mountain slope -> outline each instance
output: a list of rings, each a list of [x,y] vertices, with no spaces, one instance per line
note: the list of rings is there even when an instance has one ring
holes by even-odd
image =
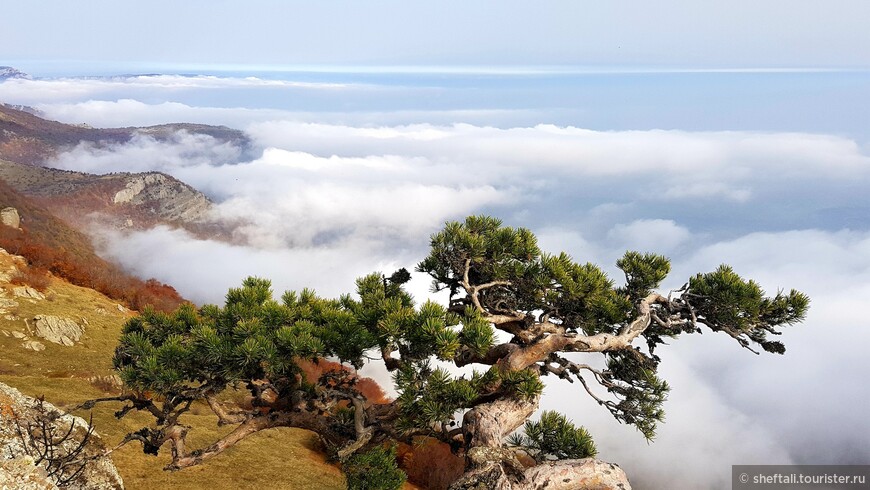
[[[169,141],[177,137],[179,131],[208,136],[244,149],[250,144],[244,133],[229,128],[196,124],[171,124],[139,128],[123,128],[101,129],[60,123],[39,117],[36,110],[23,110],[0,104],[0,177],[12,187],[80,231],[91,233],[94,224],[120,229],[145,229],[158,225],[184,228],[200,236],[228,240],[231,234],[221,227],[204,219],[212,204],[207,197],[192,187],[168,175],[157,172],[96,175],[43,167],[46,160],[84,143],[97,147],[128,142],[131,138],[144,136],[159,141]]]
[[[91,143],[98,147],[110,144],[127,142],[137,134],[144,134],[159,141],[167,140],[180,131],[211,136],[219,141],[232,143],[243,149],[248,147],[249,141],[243,132],[222,126],[213,126],[197,124],[170,124],[139,128],[95,128],[85,125],[72,125],[44,119],[28,111],[20,110],[5,104],[0,104],[0,159],[30,165],[43,165],[45,161],[83,142]]]
[[[111,360],[123,325],[132,312],[118,307],[117,302],[93,290],[73,285],[53,276],[41,297],[10,281],[11,277],[29,270],[24,260],[0,249],[0,381],[34,397],[44,396],[47,401],[67,410],[87,400],[119,393],[112,369]],[[112,454],[112,458],[122,476],[127,490],[145,490],[155,488],[173,488],[219,490],[245,487],[337,490],[343,488],[344,480],[338,468],[326,462],[314,433],[300,430],[275,430],[245,441],[231,452],[205,466],[180,472],[168,472],[161,470],[169,461],[167,453],[157,457],[144,454],[138,444],[129,444]],[[128,432],[144,425],[148,419],[134,412],[120,421],[113,414],[122,406],[116,403],[98,404],[93,411],[93,423],[107,446],[116,445]],[[41,337],[35,332],[36,318],[47,316],[67,319],[82,327],[81,337],[70,346],[58,344]],[[202,429],[202,439],[193,443],[200,444],[216,439],[229,429],[217,425],[207,406],[194,405],[185,418]],[[88,411],[74,411],[75,415],[88,419]]]
[[[0,179],[0,208],[10,207],[15,209],[21,221],[19,229],[0,224],[0,246],[13,253],[25,256],[28,262],[37,269],[37,275],[49,272],[66,279],[75,284],[97,290],[136,309],[140,309],[149,304],[161,310],[172,310],[184,301],[173,288],[153,280],[144,281],[128,274],[119,267],[104,260],[97,255],[87,237],[53,215],[49,210],[23,195]]]
[[[103,175],[96,175],[27,165],[0,160],[0,178],[17,191],[29,197],[55,215],[81,230],[86,229],[94,220],[114,228],[147,228],[160,224],[186,227],[202,220],[212,204],[207,197],[187,184],[162,173],[118,173]]]

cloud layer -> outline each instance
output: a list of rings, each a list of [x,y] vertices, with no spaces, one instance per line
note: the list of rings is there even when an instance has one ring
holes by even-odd
[[[870,459],[861,407],[870,403],[870,393],[862,376],[870,367],[862,348],[870,339],[863,310],[870,301],[870,155],[861,142],[838,133],[780,131],[594,130],[567,125],[511,123],[518,111],[440,107],[430,111],[377,113],[372,111],[310,112],[250,104],[242,109],[208,104],[209,92],[275,90],[282,93],[364,91],[377,98],[378,89],[366,86],[272,86],[261,80],[182,79],[169,77],[118,83],[69,81],[17,87],[0,84],[0,96],[14,90],[58,119],[109,126],[189,121],[227,124],[245,129],[252,140],[254,158],[212,138],[181,133],[162,143],[143,135],[126,144],[98,148],[80,144],[51,163],[62,168],[95,172],[159,170],[170,174],[209,194],[217,203],[211,218],[234,226],[244,246],[197,239],[182,231],[163,228],[123,234],[104,230],[103,251],[139,274],[169,282],[197,302],[221,302],[224,293],[248,275],[270,277],[277,292],[311,286],[329,297],[350,291],[355,277],[376,270],[411,269],[426,253],[428,236],[446,221],[474,213],[495,214],[511,225],[532,228],[547,251],[566,250],[578,260],[600,263],[618,280],[613,262],[627,249],[661,252],[671,257],[675,268],[665,287],[677,288],[691,275],[729,262],[744,276],[755,278],[770,292],[793,287],[807,292],[814,300],[806,323],[786,329],[786,356],[755,356],[721,335],[694,335],[662,348],[662,373],[673,387],[667,419],[654,443],[646,445],[639,433],[618,424],[572,385],[551,381],[542,408],[558,408],[593,431],[604,457],[625,467],[638,488],[720,488],[728,485],[731,464],[858,464]],[[416,274],[409,287],[418,299],[427,296],[428,280]],[[65,83],[82,91],[74,97],[50,94]],[[161,94],[146,102],[131,98],[153,93],[157,86]],[[518,119],[541,118],[536,108]],[[186,93],[186,103],[177,102],[171,93]]]

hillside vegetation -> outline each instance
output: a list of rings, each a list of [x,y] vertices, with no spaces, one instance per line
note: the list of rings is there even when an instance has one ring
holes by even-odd
[[[159,140],[171,138],[179,130],[207,135],[245,147],[247,143],[242,133],[226,128],[186,124],[104,130],[47,121],[31,110],[21,110],[0,104],[0,210],[13,207],[21,222],[16,226],[0,225],[0,381],[87,418],[88,414],[74,408],[86,400],[120,394],[122,387],[112,368],[112,357],[118,344],[122,325],[137,311],[149,307],[161,311],[172,311],[185,301],[171,286],[130,276],[122,269],[98,256],[88,236],[94,223],[115,228],[147,228],[157,225],[178,226],[203,237],[227,239],[227,230],[201,219],[211,202],[190,186],[161,173],[98,175],[40,167],[46,160],[83,142],[98,146],[128,141],[137,132]],[[249,486],[266,489],[344,489],[346,479],[336,465],[327,461],[321,442],[313,432],[292,428],[277,428],[248,439],[207,466],[175,472],[162,471],[169,462],[168,455],[147,456],[133,443],[115,451],[112,456],[128,488],[230,489]],[[461,471],[463,460],[452,455],[447,445],[421,437],[414,445],[400,444],[397,454],[410,479],[431,488],[445,488]],[[149,422],[146,416],[136,413],[117,421],[113,413],[121,406],[100,403],[94,410],[94,423],[107,445],[117,443],[128,433]],[[227,435],[232,427],[220,427],[207,405],[194,405],[184,422],[204,428],[189,440],[193,448]],[[44,336],[37,323],[48,316],[78,331],[59,343]],[[321,359],[301,365],[308,379],[316,379],[327,370],[349,370],[336,362]],[[357,384],[362,394],[373,404],[391,402],[376,383],[363,377]],[[244,391],[228,390],[226,401],[250,407]],[[408,482],[404,488],[417,488]]]
[[[28,275],[34,282],[49,272],[74,284],[96,290],[135,309],[142,309],[149,304],[160,310],[170,311],[182,303],[184,299],[171,287],[153,280],[144,281],[128,274],[119,267],[104,260],[97,255],[87,237],[54,216],[48,211],[0,180],[0,207],[14,207],[22,218],[21,229],[0,225],[0,246],[11,253],[25,257],[29,264]]]
[[[9,281],[18,272],[27,270],[24,261],[0,251],[0,358],[0,381],[14,387],[31,396],[44,396],[50,402],[67,409],[90,399],[117,393],[117,383],[112,377],[111,357],[117,344],[121,326],[133,313],[106,296],[87,288],[76,286],[56,277],[50,277],[42,299],[15,296],[16,285]],[[129,489],[173,488],[218,490],[254,486],[265,489],[340,489],[345,485],[339,469],[327,463],[313,434],[302,430],[287,429],[268,432],[243,444],[210,466],[179,472],[162,471],[169,458],[144,455],[139,447],[129,445],[113,453],[113,459]],[[33,319],[38,315],[49,315],[73,319],[84,327],[84,336],[74,346],[65,346],[39,339],[32,334]],[[134,415],[119,421],[112,415],[118,407],[103,405],[94,409],[94,424],[107,444],[117,443],[128,431],[147,420]],[[220,436],[229,429],[219,428],[207,407],[195,407],[189,416],[191,422],[207,428],[196,442],[204,444],[209,439]],[[41,351],[25,350],[23,343],[38,339],[46,348]],[[77,411],[77,415],[87,417],[87,412]]]

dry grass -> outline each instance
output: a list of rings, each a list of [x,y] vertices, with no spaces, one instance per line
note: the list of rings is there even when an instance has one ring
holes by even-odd
[[[176,472],[167,472],[161,469],[170,461],[167,453],[156,457],[144,455],[138,445],[131,443],[115,452],[112,457],[129,490],[163,488],[224,490],[251,487],[262,489],[344,489],[344,479],[338,468],[327,463],[319,450],[317,438],[312,432],[296,429],[278,429],[263,432],[247,438],[233,448],[202,465]],[[80,378],[57,379],[1,375],[0,381],[15,387],[31,396],[45,395],[46,400],[66,408],[91,398],[103,396],[102,392]],[[150,420],[144,415],[131,414],[119,421],[112,414],[120,405],[104,404],[94,408],[94,424],[105,445],[113,445],[122,439],[123,435],[146,424]],[[194,447],[206,445],[230,429],[217,427],[213,415],[187,415],[185,422],[196,427],[191,431],[190,442]],[[81,417],[88,414],[75,412]]]
[[[11,332],[20,332],[32,337],[29,330],[36,315],[51,315],[70,318],[81,324],[86,321],[82,341],[71,348],[40,340],[47,348],[40,353],[21,348],[22,340],[11,336],[0,335],[0,372],[24,376],[66,377],[73,376],[85,378],[95,375],[112,375],[111,357],[116,346],[122,324],[128,318],[128,314],[118,310],[117,303],[92,290],[75,286],[53,278],[47,294],[52,300],[35,300],[16,298],[18,305],[9,312],[15,319],[11,320],[0,314],[0,330]]]
[[[22,349],[22,339],[0,334],[0,381],[14,387],[31,396],[45,395],[47,401],[66,409],[89,399],[105,396],[105,392],[88,381],[88,377],[112,375],[111,358],[123,323],[129,315],[118,310],[117,303],[96,292],[54,279],[49,287],[55,300],[33,301],[16,297],[19,305],[12,313],[19,318],[11,321],[0,315],[0,330],[17,331],[29,334],[24,319],[30,321],[39,313],[88,320],[82,342],[70,348],[43,341],[47,350],[38,352]],[[143,454],[140,445],[131,443],[113,454],[113,459],[129,490],[163,488],[223,490],[250,487],[261,489],[344,489],[344,479],[338,467],[327,463],[318,446],[318,439],[313,433],[297,429],[277,429],[254,435],[201,466],[170,473],[161,470],[170,460],[167,454],[156,457]],[[121,405],[106,403],[94,409],[94,424],[107,446],[117,444],[126,433],[148,424],[151,420],[144,415],[131,414],[119,421],[112,415]],[[183,421],[195,427],[191,432],[191,444],[195,447],[207,445],[231,429],[217,427],[215,418],[205,405],[194,409]],[[75,413],[86,418],[87,413]]]

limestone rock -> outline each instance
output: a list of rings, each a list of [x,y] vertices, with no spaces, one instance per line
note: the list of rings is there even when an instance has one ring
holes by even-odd
[[[35,322],[34,335],[54,343],[66,346],[73,346],[76,342],[80,340],[84,332],[82,327],[71,319],[48,315],[38,315],[34,318]]]
[[[96,375],[88,378],[89,382],[96,387],[108,392],[120,392],[123,387],[123,382],[119,375]]]
[[[40,352],[45,350],[45,345],[38,341],[33,340],[29,340],[22,343],[22,347],[28,350],[37,351],[35,352]]]
[[[20,222],[21,220],[18,212],[16,208],[12,207],[4,207],[0,212],[0,221],[4,225],[17,229],[20,229]]]
[[[3,415],[0,419],[0,452],[4,456],[0,463],[0,489],[53,489],[58,487],[45,484],[38,469],[32,467],[32,459],[28,461],[26,452],[19,436],[15,419],[7,415],[14,412],[25,428],[28,421],[35,422],[40,416],[36,400],[26,396],[10,386],[0,383],[0,405]],[[80,456],[91,460],[84,466],[83,471],[63,488],[78,490],[123,490],[123,481],[111,459],[103,454],[105,447],[97,433],[93,433],[88,439]],[[81,418],[59,412],[51,403],[43,402],[44,414],[58,415],[51,422],[61,436],[72,428],[71,436],[57,448],[58,452],[67,454],[79,444],[87,432],[87,423]],[[6,461],[12,455],[11,462]]]
[[[20,269],[26,266],[26,262],[24,258],[20,256],[11,254],[4,249],[0,248],[0,282],[8,283],[16,275],[17,275]],[[5,293],[5,290],[0,290],[0,292]]]
[[[44,294],[33,288],[29,286],[20,286],[14,288],[13,291],[14,296],[21,298],[33,299],[40,300],[44,300],[45,298]]]
[[[155,214],[166,220],[188,223],[202,219],[211,207],[211,203],[207,197],[186,184],[159,173],[132,174],[126,179],[125,186],[116,192],[112,198],[112,203],[116,205],[147,206]],[[124,222],[122,227],[131,227],[135,224],[132,219],[128,217]]]
[[[11,308],[14,308],[18,306],[18,304],[15,300],[7,298],[0,296],[0,310],[6,311],[7,310]]]
[[[33,458],[29,456],[25,455],[11,459],[0,460],[0,490],[54,490],[58,489],[57,485],[51,481],[43,468],[36,466]]]

